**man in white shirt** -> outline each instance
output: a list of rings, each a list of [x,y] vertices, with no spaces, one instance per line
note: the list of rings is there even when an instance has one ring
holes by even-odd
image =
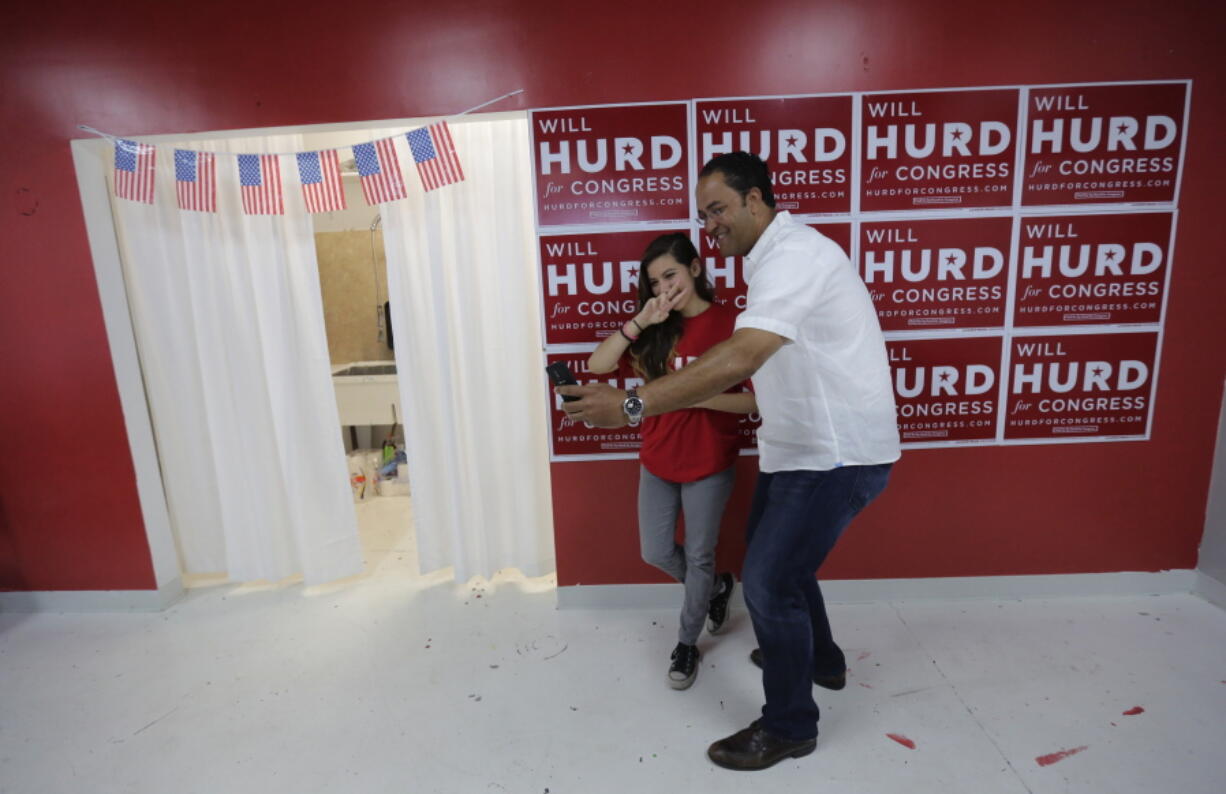
[[[900,455],[893,392],[885,347],[873,304],[861,279],[837,244],[783,212],[776,211],[767,166],[755,155],[739,152],[716,157],[703,168],[696,191],[700,219],[725,256],[744,256],[749,287],[747,307],[738,318],[733,336],[677,372],[624,394],[604,385],[559,387],[557,392],[582,398],[562,406],[575,419],[610,428],[697,403],[751,376],[763,422],[758,434],[760,473],[748,522],[743,590],[760,647],[750,657],[762,669],[766,703],[759,718],[743,730],[712,744],[707,754],[716,764],[735,769],[764,769],[788,757],[800,757],[815,750],[819,710],[812,696],[812,682],[834,690],[845,686],[846,660],[833,638],[815,573],[847,525],[885,486],[892,464]]]

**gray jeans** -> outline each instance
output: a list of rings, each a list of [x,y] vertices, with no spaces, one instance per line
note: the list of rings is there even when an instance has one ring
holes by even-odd
[[[695,645],[704,624],[713,590],[715,551],[722,515],[736,476],[734,466],[698,481],[678,483],[659,478],[640,465],[638,504],[641,555],[644,561],[662,570],[684,585],[684,599],[680,617],[679,642]],[[676,545],[675,534],[679,512],[683,510],[685,520],[684,547]]]

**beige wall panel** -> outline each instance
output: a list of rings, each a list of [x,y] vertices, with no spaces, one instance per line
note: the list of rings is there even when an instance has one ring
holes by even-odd
[[[379,313],[387,299],[386,270],[381,231],[374,233],[374,260],[372,264],[371,235],[370,231],[316,232],[315,237],[330,358],[333,366],[356,361],[391,360],[394,354],[379,335]]]

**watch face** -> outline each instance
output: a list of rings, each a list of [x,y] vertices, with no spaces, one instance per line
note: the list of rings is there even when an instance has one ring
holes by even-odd
[[[630,417],[636,417],[642,413],[643,409],[643,403],[642,399],[636,396],[631,396],[626,398],[623,404],[623,411]]]

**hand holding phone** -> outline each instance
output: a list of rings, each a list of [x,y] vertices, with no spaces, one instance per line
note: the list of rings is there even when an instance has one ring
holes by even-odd
[[[546,371],[550,380],[555,386],[570,385],[579,385],[577,380],[564,361],[558,361],[547,366]],[[576,396],[559,395],[565,402],[569,402],[581,399]],[[589,429],[594,426],[584,420],[583,424]]]
[[[545,367],[550,380],[555,386],[568,385],[578,385],[578,382],[574,375],[564,361],[557,361]],[[561,395],[563,400],[568,402],[580,399],[578,396],[569,396]]]

